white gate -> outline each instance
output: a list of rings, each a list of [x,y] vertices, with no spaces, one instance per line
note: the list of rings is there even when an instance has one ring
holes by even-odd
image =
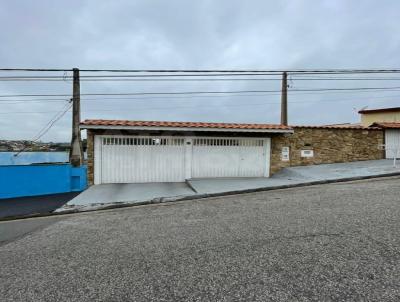
[[[183,138],[163,137],[103,136],[95,136],[95,184],[104,183],[132,183],[155,182],[181,182],[185,180],[185,147]]]
[[[193,138],[192,165],[192,178],[217,177],[265,177],[269,176],[269,139],[257,138]]]
[[[400,130],[389,129],[385,129],[385,146],[386,158],[388,159],[399,158],[400,156]]]
[[[269,177],[270,138],[201,138],[153,136],[136,136],[96,135],[95,139],[94,162],[94,183],[133,183],[156,182],[181,182],[191,178],[220,177]]]

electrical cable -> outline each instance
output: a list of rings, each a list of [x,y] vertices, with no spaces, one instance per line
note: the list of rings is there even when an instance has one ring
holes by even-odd
[[[138,92],[116,93],[82,93],[81,96],[114,96],[143,95],[181,95],[204,94],[226,94],[249,93],[264,93],[273,92],[280,93],[280,90],[240,90],[238,91],[196,91],[174,92]],[[313,92],[336,91],[344,91],[383,90],[387,90],[400,89],[400,86],[394,87],[368,87],[346,88],[328,88],[306,89],[296,89],[288,90],[288,92]],[[7,97],[70,97],[70,94],[16,94],[12,95],[0,95],[0,98]]]
[[[375,69],[281,69],[277,70],[269,69],[207,69],[204,70],[200,69],[132,69],[79,69],[79,71],[86,72],[107,72],[112,73],[116,72],[123,73],[218,73],[243,73],[247,72],[258,73],[281,73],[285,72],[295,74],[350,74],[373,73],[400,73],[400,69],[396,68],[377,68]],[[0,71],[15,71],[38,72],[65,72],[72,71],[75,69],[49,68],[0,68]]]
[[[189,108],[194,109],[200,109],[213,107],[218,108],[222,105],[208,105],[206,106],[202,105],[200,106],[177,106],[159,107],[139,108],[135,108],[135,111],[159,110],[167,109],[168,110]],[[252,103],[246,102],[246,104],[223,104],[224,107],[249,107],[253,106],[274,105],[280,105],[280,101],[272,102],[259,101],[256,103]],[[328,102],[332,102],[349,101],[349,100],[340,99],[338,100],[326,100],[302,101],[288,102],[291,104],[296,105],[294,104],[309,103]],[[57,111],[44,111],[40,112],[36,111],[17,111],[15,112],[0,113],[1,114],[37,114],[59,112]],[[90,110],[91,113],[96,112],[125,112],[125,109],[99,109],[95,110]],[[375,101],[373,100],[363,100],[359,99],[353,101]],[[84,113],[89,112],[83,110]],[[391,101],[397,101],[396,99]]]
[[[34,137],[31,141],[31,144],[37,141],[42,137],[53,127],[55,123],[59,120],[71,109],[72,105],[72,103],[69,103],[65,105],[61,111],[58,111],[58,112]],[[28,145],[27,145],[22,149],[18,151],[18,152],[14,154],[14,157],[18,156],[21,153],[28,148]]]

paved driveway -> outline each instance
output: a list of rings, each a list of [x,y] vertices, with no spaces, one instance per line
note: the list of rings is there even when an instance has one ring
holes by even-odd
[[[78,196],[67,203],[66,209],[73,207],[80,209],[84,208],[88,209],[95,204],[132,203],[142,203],[156,198],[191,196],[198,194],[211,194],[245,190],[250,190],[260,188],[269,188],[283,186],[287,186],[335,180],[386,175],[391,174],[400,174],[400,167],[393,167],[393,160],[371,160],[356,162],[294,167],[286,168],[275,174],[269,178],[222,178],[196,179],[188,180],[187,183],[145,183],[105,184],[92,186]]]
[[[71,215],[21,238],[0,246],[0,296],[3,301],[400,301],[400,178],[393,178],[347,183],[333,184],[165,204]]]
[[[95,185],[90,187],[86,190],[70,201],[69,200],[68,205],[81,205],[117,203],[130,202],[139,202],[151,200],[155,198],[187,195],[191,195],[195,193],[186,183],[182,182],[183,183],[128,183],[106,184]]]

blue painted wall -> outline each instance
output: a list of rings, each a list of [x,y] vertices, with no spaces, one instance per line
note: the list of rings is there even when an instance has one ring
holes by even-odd
[[[62,193],[76,191],[83,191],[87,186],[87,181],[86,166],[78,167],[73,167],[69,164],[44,164],[42,165],[20,165],[0,166],[0,198],[9,198],[41,195]]]

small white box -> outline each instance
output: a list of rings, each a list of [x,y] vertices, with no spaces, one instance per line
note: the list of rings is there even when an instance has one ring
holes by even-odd
[[[312,150],[301,150],[301,157],[309,158],[314,157],[314,151]]]
[[[284,161],[289,161],[290,159],[289,147],[282,147],[281,154],[281,160]]]

